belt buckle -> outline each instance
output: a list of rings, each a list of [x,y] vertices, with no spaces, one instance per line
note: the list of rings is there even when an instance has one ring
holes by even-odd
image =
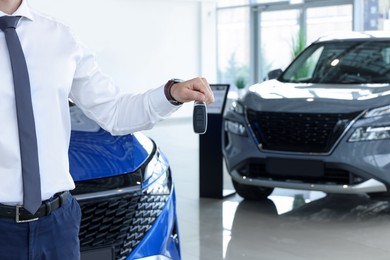
[[[22,207],[21,205],[17,205],[16,207],[16,211],[15,218],[16,223],[23,223],[35,221],[39,219],[37,216],[36,218],[22,219],[20,217],[20,210]]]

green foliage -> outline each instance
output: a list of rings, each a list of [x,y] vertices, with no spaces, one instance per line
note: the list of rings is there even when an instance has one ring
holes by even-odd
[[[247,80],[243,77],[239,76],[241,77],[236,78],[235,83],[236,87],[239,89],[243,89],[245,88],[247,84]]]
[[[292,60],[296,58],[306,47],[306,38],[304,34],[303,30],[299,29],[295,38],[292,39],[292,51],[291,49]],[[307,78],[310,66],[310,64],[306,63],[304,63],[294,76],[295,81],[296,80],[301,80]]]
[[[297,34],[292,40],[292,48],[291,52],[292,58],[293,59],[299,55],[304,49],[306,46],[306,38],[303,31],[300,29]]]

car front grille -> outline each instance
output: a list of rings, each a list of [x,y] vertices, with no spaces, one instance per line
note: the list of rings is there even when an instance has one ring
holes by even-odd
[[[134,216],[131,222],[128,234],[123,242],[121,249],[117,257],[118,260],[124,260],[139,243],[152,226],[153,224],[161,213],[168,199],[169,195],[155,195],[147,194],[145,191],[137,205]]]
[[[247,118],[253,132],[261,149],[268,150],[292,152],[315,153],[326,153],[330,151],[352,120],[356,118],[361,112],[347,113],[301,113],[279,112],[263,112],[247,109]]]
[[[105,197],[101,199],[83,200],[79,202],[82,212],[82,218],[79,235],[81,250],[88,250],[93,248],[106,247],[113,247],[115,252],[115,259],[120,260],[126,259],[131,252],[139,243],[161,213],[169,197],[167,194],[152,195],[144,191],[142,193],[139,191],[118,196]]]

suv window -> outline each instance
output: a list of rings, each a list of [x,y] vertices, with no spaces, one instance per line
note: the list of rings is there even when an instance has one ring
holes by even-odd
[[[278,79],[284,82],[324,83],[331,84],[357,84],[380,83],[390,83],[390,41],[376,41],[378,40],[354,41],[335,41],[312,44],[299,56],[292,63]]]

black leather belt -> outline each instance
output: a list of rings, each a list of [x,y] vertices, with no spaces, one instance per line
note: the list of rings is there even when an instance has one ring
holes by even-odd
[[[32,214],[25,209],[21,206],[11,206],[0,204],[0,217],[14,218],[17,223],[21,223],[34,221],[40,218],[48,215],[55,210],[61,207],[65,202],[70,192],[66,191],[59,193],[55,194],[51,199],[44,201],[40,207],[35,214]]]

